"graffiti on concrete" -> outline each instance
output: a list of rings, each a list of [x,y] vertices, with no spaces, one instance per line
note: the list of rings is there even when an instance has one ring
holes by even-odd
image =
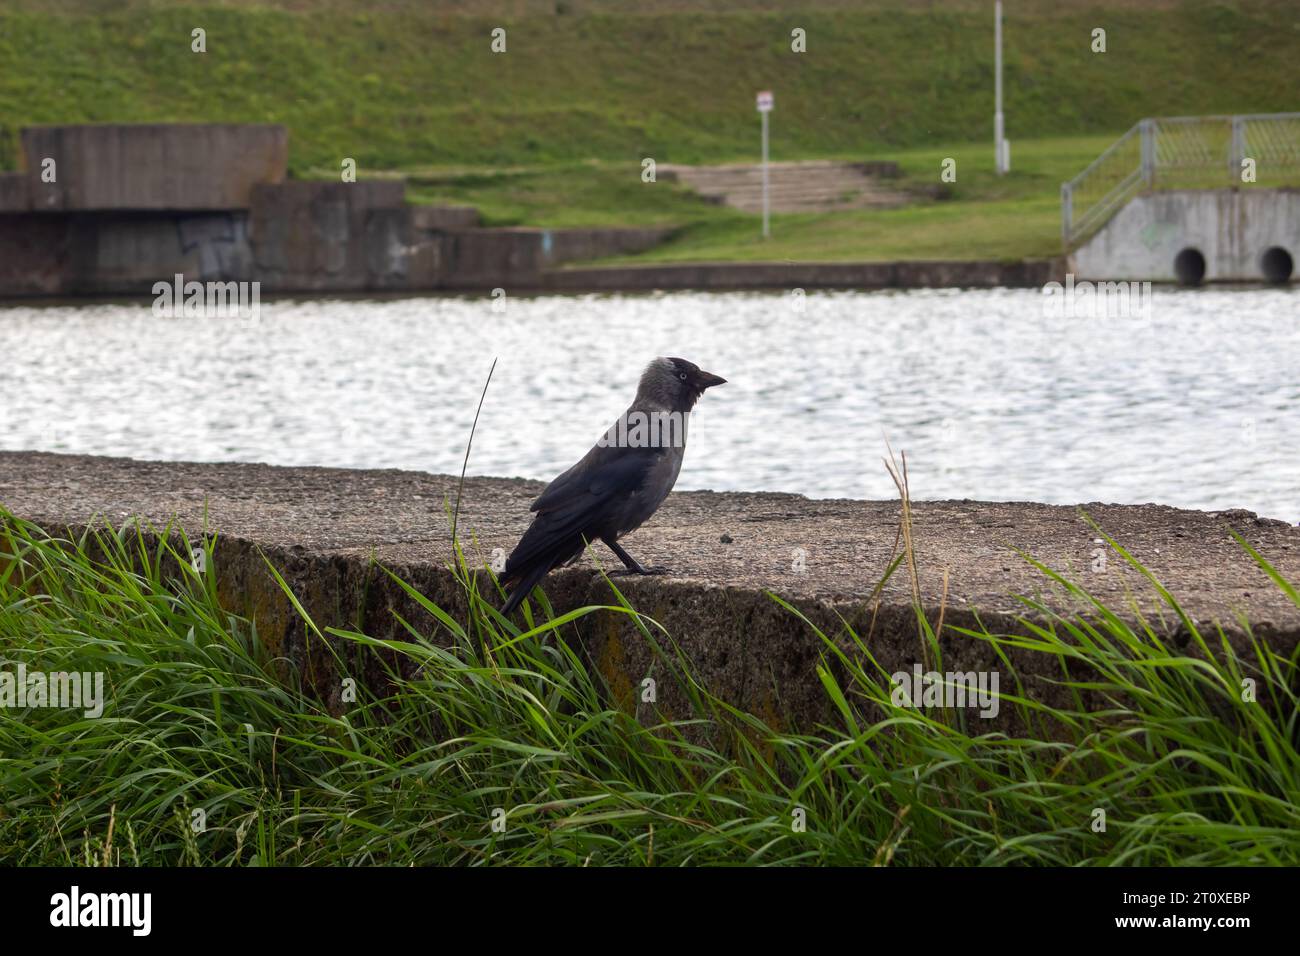
[[[197,272],[202,279],[226,279],[237,278],[248,272],[251,259],[246,216],[228,213],[187,215],[176,219],[177,238],[181,249],[185,254],[197,253]]]

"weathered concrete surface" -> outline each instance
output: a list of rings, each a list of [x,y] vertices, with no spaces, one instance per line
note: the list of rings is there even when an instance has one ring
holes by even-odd
[[[248,229],[254,264],[254,275],[271,291],[377,290],[408,287],[408,250],[411,245],[410,215],[404,204],[404,184],[399,180],[372,180],[355,182],[306,181],[254,186]]]
[[[568,262],[596,259],[618,255],[634,255],[652,248],[668,240],[678,230],[673,227],[572,227],[574,228],[538,230],[542,233],[543,262],[547,269]]]
[[[1175,260],[1184,249],[1197,249],[1205,260],[1204,281],[1280,281],[1265,274],[1264,253],[1273,248],[1284,249],[1293,264],[1300,263],[1300,190],[1251,188],[1245,189],[1157,191],[1135,197],[1095,234],[1070,255],[1072,270],[1080,279],[1178,281]],[[1300,269],[1291,270],[1290,282],[1300,281]]]
[[[356,625],[377,636],[404,637],[393,612],[434,634],[439,628],[371,563],[389,566],[454,615],[463,612],[465,597],[446,569],[450,558],[448,500],[455,497],[456,478],[414,472],[284,468],[260,465],[165,463],[13,452],[0,454],[0,505],[49,529],[142,516],[158,526],[176,516],[190,535],[219,531],[214,573],[225,606],[255,619],[269,648],[295,662],[323,698],[336,699],[339,683],[320,647],[311,653],[294,613],[263,566],[260,551],[280,568],[319,625]],[[624,542],[644,562],[672,565],[673,575],[614,579],[635,607],[662,623],[692,661],[709,689],[780,724],[807,727],[827,717],[826,698],[814,671],[824,647],[810,630],[764,594],[767,589],[786,597],[844,647],[840,616],[860,630],[880,663],[892,673],[922,659],[906,575],[898,572],[885,586],[874,625],[868,596],[892,558],[900,510],[894,501],[810,500],[790,494],[674,493],[651,522]],[[1098,572],[1096,534],[1074,507],[947,500],[915,504],[914,524],[922,601],[934,623],[944,607],[941,641],[947,669],[1001,669],[989,646],[954,631],[979,619],[992,630],[1019,631],[1014,618],[1025,610],[1011,595],[1035,595],[1063,612],[1075,605],[1018,556],[1018,548],[1065,572],[1123,614],[1139,610],[1180,647],[1188,640],[1147,581],[1111,553]],[[1093,504],[1085,510],[1170,589],[1201,628],[1220,623],[1238,646],[1244,643],[1238,615],[1248,618],[1256,634],[1289,653],[1300,634],[1300,613],[1249,559],[1229,533],[1235,529],[1292,581],[1300,580],[1300,529],[1240,511],[1205,513],[1162,507]],[[528,522],[528,506],[542,484],[518,479],[477,478],[466,481],[459,535],[469,556],[489,564],[495,549],[509,550]],[[621,704],[630,705],[643,676],[666,674],[624,615],[602,614],[581,619],[576,633]],[[612,600],[607,585],[586,559],[548,578],[546,592],[560,610]],[[1052,661],[1022,660],[1028,692],[1048,702],[1062,702],[1061,691],[1045,679],[1061,676]],[[671,713],[684,714],[687,705],[668,680],[660,680],[660,703]],[[618,563],[598,548],[606,569]],[[373,665],[363,676],[382,680]]]
[[[478,215],[474,209],[406,206],[403,183],[392,180],[353,182],[296,181],[254,187],[251,210],[132,213],[128,212],[66,213],[58,212],[0,213],[0,295],[135,295],[152,298],[153,284],[179,273],[199,281],[260,281],[265,293],[344,291],[535,289],[544,286],[546,270],[572,260],[640,252],[666,238],[672,230],[664,228],[487,229],[459,227]]]
[[[21,133],[22,151],[33,209],[46,211],[139,210],[216,210],[247,209],[254,184],[283,182],[287,169],[288,133],[284,126],[265,124],[94,124],[86,125],[24,127]],[[55,182],[44,182],[41,175],[45,159],[54,160]]]
[[[0,295],[115,295],[151,297],[153,284],[179,274],[198,281],[260,281],[265,293],[344,291],[535,289],[543,286],[545,270],[571,260],[639,252],[663,240],[672,231],[664,228],[486,229],[461,227],[477,218],[476,209],[407,206],[401,181],[375,180],[352,183],[309,181],[255,186],[251,210],[168,212],[0,212]],[[14,204],[21,204],[22,181],[0,176],[0,210],[9,194]]]
[[[0,173],[0,213],[22,213],[32,211],[32,202],[28,184],[28,176],[24,173]]]
[[[477,228],[481,223],[480,215],[477,208],[469,206],[448,206],[418,205],[411,207],[412,227],[418,231],[427,231],[431,232]]]
[[[481,289],[499,286],[513,290],[542,288],[548,284],[549,271],[566,262],[642,252],[667,239],[674,230],[666,227],[549,229],[530,227],[451,229],[443,234],[439,287],[451,289]]]
[[[1063,261],[1054,259],[1011,262],[980,260],[803,263],[795,262],[676,263],[558,269],[545,273],[543,288],[556,291],[642,291],[684,289],[715,290],[778,288],[833,288],[856,289],[889,288],[958,288],[1039,287],[1053,279],[1064,278]]]
[[[669,229],[480,229],[476,208],[406,206],[404,180],[286,181],[288,138],[284,126],[251,124],[29,126],[21,132],[23,169],[0,176],[0,253],[0,295],[150,295],[154,283],[181,273],[188,281],[260,281],[267,292],[371,291],[539,287],[542,270],[573,260],[639,252],[663,240]]]
[[[195,278],[249,279],[251,267],[244,217],[238,214],[201,212],[186,214],[161,213],[146,217],[124,213],[31,214],[22,216],[0,216],[0,295],[138,295],[152,300],[152,284],[179,272]]]
[[[146,216],[123,212],[57,214],[41,213],[22,216],[0,216],[0,295],[135,295],[152,302],[154,283],[182,272],[187,278],[238,281],[253,279],[252,253],[247,238],[247,216],[237,212],[158,213]]]
[[[71,222],[76,217],[32,214],[0,215],[0,296],[34,296],[67,294],[71,291],[73,271],[70,254],[73,237]]]

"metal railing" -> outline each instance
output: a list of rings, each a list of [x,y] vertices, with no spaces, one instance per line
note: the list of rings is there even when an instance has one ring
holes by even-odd
[[[1075,178],[1061,186],[1063,244],[1067,251],[1100,228],[1109,218],[1140,192],[1155,189],[1201,189],[1259,185],[1300,185],[1300,112],[1227,116],[1142,118]]]

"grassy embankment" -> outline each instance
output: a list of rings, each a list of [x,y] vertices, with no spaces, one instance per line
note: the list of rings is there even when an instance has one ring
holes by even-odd
[[[1007,12],[1006,107],[1014,170],[1004,181],[991,175],[991,28],[988,4],[962,0],[923,6],[888,0],[857,9],[831,1],[796,14],[759,11],[691,12],[671,1],[593,4],[388,1],[363,12],[335,0],[246,0],[214,7],[147,0],[122,0],[107,11],[90,0],[17,0],[0,18],[0,163],[13,164],[15,131],[28,122],[259,121],[288,124],[295,173],[334,175],[343,156],[356,158],[363,173],[414,171],[413,199],[476,203],[490,224],[572,225],[677,223],[685,227],[680,239],[647,259],[885,259],[903,257],[1013,258],[1057,253],[1059,246],[1058,187],[1141,115],[1295,110],[1300,78],[1300,13],[1286,0],[1246,3],[1100,1],[1094,8],[1063,10],[1055,0],[1018,1]],[[897,158],[916,187],[937,185],[941,158],[958,159],[958,179],[949,198],[899,210],[777,216],[772,242],[758,240],[754,219],[698,202],[666,183],[642,184],[640,159],[685,163],[753,160],[758,144],[753,92],[774,89],[773,158]],[[491,53],[489,31],[507,29],[507,54]],[[207,54],[190,52],[190,30],[207,30]],[[790,52],[792,28],[807,30],[807,53]],[[1089,50],[1094,27],[1107,29],[1107,53]]]
[[[459,566],[470,610],[456,617],[428,604],[431,626],[408,625],[409,642],[379,642],[354,631],[329,629],[335,652],[354,667],[381,651],[394,683],[380,700],[364,687],[339,715],[302,693],[250,622],[224,612],[216,599],[211,545],[205,573],[191,571],[188,547],[150,546],[130,527],[77,541],[58,541],[0,511],[0,670],[105,672],[106,708],[98,720],[61,709],[0,709],[0,864],[148,865],[513,864],[1295,865],[1300,863],[1300,756],[1297,752],[1297,663],[1258,641],[1236,654],[1220,634],[1184,619],[1191,657],[1095,604],[1091,621],[1055,616],[1022,637],[963,631],[969,640],[990,642],[1001,661],[1002,707],[1016,709],[1031,731],[1022,736],[985,731],[959,713],[897,706],[864,634],[806,635],[823,646],[820,674],[835,720],[798,734],[712,699],[654,620],[617,605],[659,649],[658,680],[683,680],[696,711],[671,721],[643,702],[638,719],[613,705],[598,676],[569,645],[571,622],[594,607],[554,617],[544,607],[526,632],[499,618],[478,576]],[[1098,688],[1108,703],[1102,711],[1045,709],[1008,661],[1008,652],[1050,657],[1067,686]],[[942,669],[933,623],[918,612],[916,656]],[[328,647],[314,623],[308,636],[320,654]],[[1255,556],[1293,601],[1300,595]]]

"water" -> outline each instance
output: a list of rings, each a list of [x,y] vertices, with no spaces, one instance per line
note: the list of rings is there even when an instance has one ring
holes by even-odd
[[[800,302],[790,295],[750,293],[514,298],[497,314],[486,297],[264,302],[256,325],[221,319],[154,317],[147,304],[0,307],[4,407],[0,408],[0,447],[161,459],[401,468],[458,474],[481,388],[494,357],[499,359],[474,440],[470,473],[549,479],[583,454],[630,400],[640,368],[655,354],[683,356],[731,380],[705,396],[695,414],[679,488],[781,490],[821,497],[894,497],[895,489],[882,464],[886,442],[908,455],[913,497],[1084,502],[1155,502],[1200,509],[1244,508],[1296,522],[1300,514],[1300,293],[1271,289],[1186,291],[1157,289],[1150,318],[1044,318],[1043,296],[1035,290],[810,293]]]

